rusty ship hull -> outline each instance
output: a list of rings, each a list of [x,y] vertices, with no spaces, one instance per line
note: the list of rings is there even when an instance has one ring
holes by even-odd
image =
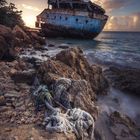
[[[91,39],[96,37],[103,29],[107,21],[108,17],[105,15],[98,14],[93,12],[82,11],[75,9],[74,10],[68,9],[60,9],[57,8],[53,9],[45,9],[37,18],[36,26],[41,28],[41,32],[46,36],[51,37],[62,37],[81,38],[87,38]]]

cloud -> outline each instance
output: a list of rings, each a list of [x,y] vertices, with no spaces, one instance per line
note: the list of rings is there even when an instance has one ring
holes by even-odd
[[[36,7],[30,6],[31,5],[22,4],[22,7],[26,9],[36,11],[40,12],[41,10]]]
[[[134,2],[134,0],[99,0],[101,1],[97,0],[92,1],[100,5],[104,8],[105,8],[105,9],[107,13],[107,15],[111,15],[109,17],[109,19],[106,25],[104,30],[108,30],[111,31],[109,30],[118,31],[140,31],[140,12],[134,13],[129,13],[129,16],[125,11],[128,7],[130,8],[131,6],[133,10]],[[121,14],[117,14],[120,13],[121,9],[124,8],[124,7],[126,8],[122,10]]]
[[[130,15],[124,16],[111,16],[108,21],[108,22],[105,27],[105,30],[109,30],[120,31],[140,31],[140,12],[136,13],[134,13]]]
[[[130,4],[132,4],[130,3],[134,1],[132,0],[127,1],[129,0],[99,0],[101,1],[97,0],[94,0],[94,2],[100,5],[106,9],[108,13],[109,12],[112,11],[114,9],[119,9],[129,5]]]

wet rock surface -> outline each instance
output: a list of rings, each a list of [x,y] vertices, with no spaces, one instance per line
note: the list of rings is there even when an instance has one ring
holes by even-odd
[[[104,114],[100,115],[99,120],[100,118],[100,122],[98,119],[95,126],[95,135],[97,139],[102,140],[125,140],[138,140],[140,137],[140,131],[138,126],[127,116],[120,113],[116,111],[114,113],[113,111],[110,115]]]
[[[111,123],[112,123],[110,129],[113,134],[114,134],[115,138],[115,139],[120,140],[126,139],[129,140],[136,140],[140,138],[139,128],[137,128],[136,124],[127,116],[123,115],[118,112],[114,112],[110,115]]]
[[[121,90],[129,93],[134,95],[138,95],[139,97],[140,93],[140,70],[138,69],[127,68],[117,67],[111,67],[105,71],[106,75],[108,75],[108,80],[109,78],[111,85],[112,83],[112,86],[117,88]]]

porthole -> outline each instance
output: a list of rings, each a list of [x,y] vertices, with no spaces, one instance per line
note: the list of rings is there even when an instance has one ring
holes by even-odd
[[[61,15],[60,18],[61,19],[62,19]]]
[[[78,22],[78,18],[76,18],[76,22]]]
[[[68,20],[67,16],[66,18],[65,16],[65,20]]]
[[[88,22],[88,20],[86,20],[86,25]]]

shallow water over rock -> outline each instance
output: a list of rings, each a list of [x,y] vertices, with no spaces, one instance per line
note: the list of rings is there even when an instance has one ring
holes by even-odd
[[[125,115],[127,115],[131,118],[137,122],[139,122],[139,126],[140,124],[138,117],[140,116],[140,108],[139,110],[140,103],[139,101],[140,99],[135,96],[129,95],[122,92],[114,88],[110,88],[110,91],[109,89],[108,95],[103,96],[99,96],[98,99],[98,104],[100,107],[101,112],[107,112],[105,113],[110,114],[115,111],[118,111]]]

